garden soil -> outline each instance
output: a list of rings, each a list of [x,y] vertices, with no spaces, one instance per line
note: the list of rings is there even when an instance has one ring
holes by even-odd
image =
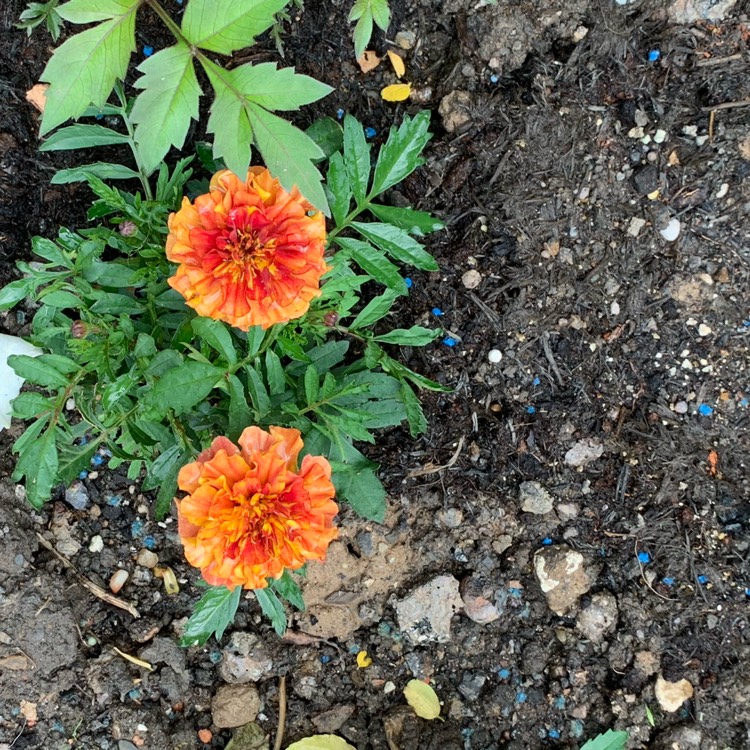
[[[11,444],[21,425],[0,434],[0,748],[224,749],[273,748],[281,713],[285,746],[310,734],[337,734],[359,750],[463,750],[575,748],[609,727],[630,732],[629,748],[714,750],[750,748],[750,479],[748,472],[750,297],[750,16],[742,0],[495,0],[394,0],[390,31],[373,38],[374,52],[399,51],[414,91],[408,104],[385,104],[379,90],[397,80],[387,60],[365,75],[352,58],[346,0],[308,0],[282,25],[283,61],[336,87],[330,97],[294,116],[301,126],[342,109],[357,115],[379,145],[404,113],[430,108],[434,135],[423,166],[388,198],[437,213],[447,226],[427,240],[442,269],[436,274],[413,273],[410,294],[394,309],[393,324],[442,326],[446,333],[431,347],[400,352],[410,366],[453,390],[422,395],[431,428],[417,440],[401,429],[385,432],[367,453],[378,462],[389,494],[385,524],[365,522],[343,508],[340,540],[332,545],[327,564],[311,566],[306,587],[308,611],[290,615],[289,635],[279,640],[250,595],[229,632],[202,648],[179,649],[176,638],[201,590],[182,556],[174,520],[153,521],[151,497],[101,459],[68,498],[63,488],[42,512],[32,512],[12,478]],[[29,258],[31,235],[54,236],[58,225],[83,226],[90,195],[85,186],[50,186],[50,175],[72,157],[38,153],[38,114],[25,99],[53,48],[43,30],[28,36],[12,27],[24,4],[13,0],[0,8],[0,280],[15,278],[14,261]],[[412,678],[429,681],[442,702],[442,721],[416,718],[402,692]],[[118,568],[130,574],[119,595],[140,617],[97,598],[82,579],[104,586]],[[169,41],[147,15],[137,43],[159,48]],[[23,333],[31,309],[22,307],[1,318],[4,332]],[[155,560],[176,572],[180,593],[167,596]],[[246,54],[257,60],[281,60],[270,37]]]

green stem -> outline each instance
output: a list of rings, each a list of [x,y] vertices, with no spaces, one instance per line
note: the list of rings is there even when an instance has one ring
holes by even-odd
[[[128,104],[122,83],[119,80],[115,85],[115,92],[121,104],[121,115],[125,125],[128,135],[128,144],[134,157],[146,198],[150,201],[153,200],[153,194],[147,173],[142,162],[138,148],[135,139],[135,132],[127,111]]]
[[[330,241],[342,231],[347,228],[352,221],[363,212],[368,209],[374,196],[368,196],[365,200],[363,204],[358,206],[348,214],[340,225],[334,228],[328,233],[327,238],[330,247]]]
[[[184,35],[179,27],[168,13],[157,0],[146,0],[147,3],[167,27],[176,39],[186,44],[190,47],[193,48],[192,44]]]

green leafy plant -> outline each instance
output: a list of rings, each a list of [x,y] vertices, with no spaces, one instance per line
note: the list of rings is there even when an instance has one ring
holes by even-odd
[[[303,434],[306,453],[326,456],[331,463],[337,496],[366,518],[383,520],[386,496],[373,464],[355,444],[375,442],[377,430],[406,422],[413,436],[426,430],[426,420],[415,389],[447,390],[444,386],[406,367],[398,358],[398,346],[428,346],[442,331],[420,327],[388,329],[387,318],[398,298],[408,293],[402,267],[437,271],[437,264],[418,239],[443,225],[424,211],[388,206],[379,198],[422,163],[421,152],[429,138],[429,113],[421,113],[392,129],[373,164],[361,124],[347,115],[340,137],[343,148],[330,157],[326,187],[333,216],[321,293],[304,317],[266,329],[237,330],[218,320],[198,316],[166,282],[175,271],[164,255],[168,213],[177,208],[188,185],[200,189],[185,158],[171,172],[162,164],[153,187],[143,172],[144,196],[107,185],[91,166],[79,168],[97,198],[87,214],[95,227],[74,231],[63,228],[55,241],[38,237],[31,243],[37,261],[17,263],[23,277],[0,290],[0,311],[28,298],[35,301],[30,340],[45,351],[40,357],[11,356],[8,364],[34,388],[13,401],[14,416],[31,422],[12,448],[19,456],[14,477],[25,482],[28,501],[37,508],[49,499],[58,483],[69,484],[88,468],[96,453],[110,452],[109,467],[127,466],[130,479],[144,476],[143,489],[156,491],[155,515],[162,519],[176,494],[178,472],[219,434],[235,440],[247,425],[296,427]],[[213,632],[220,636],[239,606],[239,590],[213,588],[201,599],[183,637],[184,644],[203,643]],[[287,574],[256,593],[259,604],[280,633],[287,623],[282,599],[304,607],[295,579]],[[59,143],[108,135],[77,124],[56,133]],[[139,165],[143,163],[142,146],[129,132],[126,137]],[[317,128],[331,144],[337,141],[328,125]],[[363,288],[386,288],[365,302]],[[198,144],[204,160],[215,169],[205,146]],[[116,112],[128,120],[126,102]]]
[[[237,175],[245,175],[251,158],[251,145],[258,149],[267,166],[287,190],[295,184],[311,203],[327,213],[328,209],[319,173],[314,163],[325,155],[308,135],[274,113],[295,110],[328,94],[332,88],[290,68],[278,69],[274,63],[245,64],[229,69],[215,62],[216,55],[228,56],[254,42],[254,38],[274,25],[276,13],[284,8],[288,0],[189,0],[179,26],[157,0],[70,0],[54,10],[63,19],[74,24],[95,24],[66,40],[52,55],[41,77],[50,84],[40,132],[43,136],[69,119],[75,119],[95,109],[106,112],[108,99],[117,82],[125,79],[135,47],[136,14],[140,7],[148,4],[174,36],[175,44],[152,55],[136,68],[141,74],[134,84],[139,91],[129,115],[134,130],[130,136],[138,145],[140,159],[139,170],[150,176],[159,167],[170,148],[183,146],[192,121],[199,118],[199,103],[203,93],[196,74],[195,63],[201,66],[214,93],[207,129],[214,135],[213,150]]]
[[[355,50],[355,58],[359,60],[371,38],[374,24],[378,26],[382,31],[386,32],[390,23],[391,12],[388,0],[356,0],[349,14],[349,22],[356,22],[353,34]]]
[[[628,731],[615,731],[610,729],[605,732],[587,741],[580,750],[624,750],[629,737]]]
[[[60,0],[47,0],[47,2],[30,2],[21,14],[15,27],[26,30],[28,35],[31,35],[32,31],[43,23],[54,41],[58,41],[62,27],[62,19],[57,10]]]

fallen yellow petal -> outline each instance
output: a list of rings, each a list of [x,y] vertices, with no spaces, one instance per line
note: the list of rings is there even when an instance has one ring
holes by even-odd
[[[402,57],[396,53],[388,49],[387,55],[392,66],[397,76],[397,77],[401,78],[405,73],[405,65]]]
[[[660,193],[659,189],[657,189],[650,193],[649,193],[647,197],[651,200],[655,200],[658,198]]]
[[[358,652],[356,659],[359,668],[366,668],[370,666],[373,662],[372,658],[368,655],[367,651],[363,650]]]
[[[390,85],[381,90],[381,95],[382,99],[389,102],[397,102],[407,100],[411,93],[411,84],[408,83]]]

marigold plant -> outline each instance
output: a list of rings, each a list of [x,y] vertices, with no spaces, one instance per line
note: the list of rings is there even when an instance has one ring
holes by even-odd
[[[179,264],[176,274],[168,281],[200,315],[224,321],[242,330],[258,325],[265,329],[275,324],[299,318],[308,310],[311,300],[320,294],[320,278],[328,270],[323,257],[326,239],[324,216],[302,197],[297,189],[287,193],[265,168],[252,167],[244,182],[227,170],[220,171],[210,180],[209,193],[197,197],[194,203],[184,197],[180,210],[170,216],[166,252],[168,259]]]
[[[188,562],[201,570],[204,579],[211,585],[255,589],[266,588],[268,578],[279,578],[287,569],[297,570],[311,560],[324,560],[328,545],[339,533],[332,521],[338,512],[329,461],[319,456],[305,456],[298,469],[298,457],[304,443],[298,430],[271,426],[267,432],[257,427],[246,427],[239,439],[239,448],[225,437],[219,437],[193,462],[183,467],[178,476],[178,487],[190,495],[178,502],[179,530]]]

